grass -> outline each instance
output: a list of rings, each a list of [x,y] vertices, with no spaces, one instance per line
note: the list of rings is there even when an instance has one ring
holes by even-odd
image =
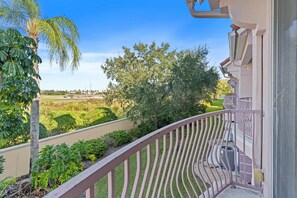
[[[213,101],[211,105],[207,107],[206,112],[211,112],[216,111],[223,110],[223,105],[224,99],[218,99],[214,101]]]
[[[58,99],[53,96],[52,97],[46,96],[46,99],[41,98],[40,122],[41,122],[49,133],[48,135],[63,133],[99,124],[118,119],[111,109],[106,106],[103,101],[98,99],[80,100],[75,101],[69,100]]]

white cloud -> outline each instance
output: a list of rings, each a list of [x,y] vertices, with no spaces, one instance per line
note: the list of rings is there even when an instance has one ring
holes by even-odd
[[[93,72],[99,70],[102,63],[103,64],[104,63],[106,59],[122,55],[123,54],[117,53],[110,53],[92,52],[86,52],[82,53],[82,58],[80,62],[80,65],[77,70],[74,71],[75,73],[80,72]],[[43,62],[40,66],[40,72],[43,73],[47,72],[52,73],[56,73],[60,72],[59,66],[55,61],[51,66],[49,61],[47,58],[43,58]],[[71,70],[69,65],[69,67],[66,67],[66,71],[70,71]]]

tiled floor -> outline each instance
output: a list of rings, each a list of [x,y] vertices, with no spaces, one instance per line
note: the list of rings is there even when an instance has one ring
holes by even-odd
[[[248,190],[241,188],[237,187],[235,188],[229,188],[227,189],[222,193],[217,197],[219,198],[263,198],[263,195],[260,193]]]

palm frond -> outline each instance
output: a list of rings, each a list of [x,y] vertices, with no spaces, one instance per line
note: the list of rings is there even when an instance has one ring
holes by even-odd
[[[0,5],[0,21],[3,26],[6,27],[20,28],[23,30],[25,30],[25,26],[27,18],[27,14],[23,11],[19,5],[14,5],[13,2],[10,2],[2,1]]]
[[[22,12],[26,13],[27,17],[27,18],[31,19],[35,19],[39,17],[40,13],[39,6],[36,0],[13,0],[13,5],[20,8],[22,11]]]
[[[79,35],[78,30],[76,26],[70,19],[64,17],[58,16],[60,17],[54,17],[47,20],[49,20],[56,24],[62,31],[63,32],[69,34],[67,35],[71,35],[71,39],[75,41],[77,41],[79,39]]]
[[[32,37],[37,40],[43,40],[49,49],[49,55],[50,63],[55,60],[59,63],[61,70],[64,70],[66,66],[70,62],[72,69],[76,69],[78,66],[81,58],[81,54],[77,46],[77,43],[79,39],[79,35],[78,30],[74,23],[70,19],[63,17],[55,17],[48,19],[44,20],[40,18],[40,13],[39,6],[36,0],[0,0],[0,22],[1,22],[9,27],[19,27],[28,34]]]
[[[73,70],[77,68],[79,64],[81,58],[81,54],[77,46],[77,42],[79,37],[79,35],[76,27],[71,20],[61,17],[50,18],[52,19],[43,20],[39,20],[39,34],[41,39],[45,42],[49,49],[49,55],[50,63],[55,60],[58,62],[61,70],[64,70],[67,64],[68,64],[71,56],[71,65]]]

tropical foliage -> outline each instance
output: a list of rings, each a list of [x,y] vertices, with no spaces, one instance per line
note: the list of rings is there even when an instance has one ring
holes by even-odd
[[[39,75],[34,71],[34,63],[40,63],[41,59],[30,46],[36,46],[35,41],[29,37],[23,36],[16,30],[12,29],[7,30],[0,30],[0,104],[0,126],[1,136],[5,141],[7,145],[15,144],[19,138],[25,138],[26,123],[29,116],[27,112],[30,104],[39,92],[39,90],[36,79],[39,79]]]
[[[200,47],[194,50],[177,51],[171,50],[169,44],[164,43],[159,46],[153,43],[151,45],[139,43],[131,49],[124,47],[124,55],[106,60],[102,67],[108,78],[112,81],[109,85],[106,97],[107,102],[117,101],[122,104],[129,118],[134,121],[139,121],[144,125],[149,125],[152,127],[142,126],[145,128],[155,129],[177,120],[198,114],[201,109],[200,101],[210,99],[211,95],[215,92],[218,79],[218,74],[214,67],[208,67],[207,57],[208,51],[205,47]]]
[[[40,157],[34,167],[32,174],[32,184],[35,189],[46,189],[48,188],[53,189],[70,179],[81,171],[83,170],[83,161],[90,160],[93,164],[96,159],[100,159],[105,155],[108,148],[108,141],[111,141],[115,143],[112,147],[117,147],[132,141],[132,138],[127,131],[114,131],[106,136],[99,138],[86,141],[79,141],[75,143],[71,146],[67,146],[66,144],[56,145],[48,145],[41,150]]]
[[[51,145],[47,145],[40,153],[40,157],[34,166],[32,174],[32,181],[33,187],[37,189],[40,188],[49,188],[54,189],[59,185],[67,181],[74,176],[79,173],[83,169],[83,165],[81,161],[81,157],[79,151],[76,149],[72,149],[65,144],[55,146]]]
[[[39,42],[42,41],[48,48],[50,64],[55,60],[58,62],[62,71],[70,62],[70,64],[73,70],[78,67],[81,54],[78,48],[77,44],[79,37],[78,31],[74,23],[69,19],[61,16],[57,17],[42,19],[40,12],[40,8],[36,0],[0,0],[0,19],[1,23],[9,27],[15,27],[21,30],[34,40],[36,44],[31,46],[33,51],[37,52],[38,50]],[[39,111],[39,99],[37,96],[31,104],[30,123],[30,142],[31,146],[30,153],[30,163],[31,167],[37,159],[39,154]],[[35,72],[39,73],[39,63],[37,60],[34,65]],[[36,80],[39,86],[39,79]]]

